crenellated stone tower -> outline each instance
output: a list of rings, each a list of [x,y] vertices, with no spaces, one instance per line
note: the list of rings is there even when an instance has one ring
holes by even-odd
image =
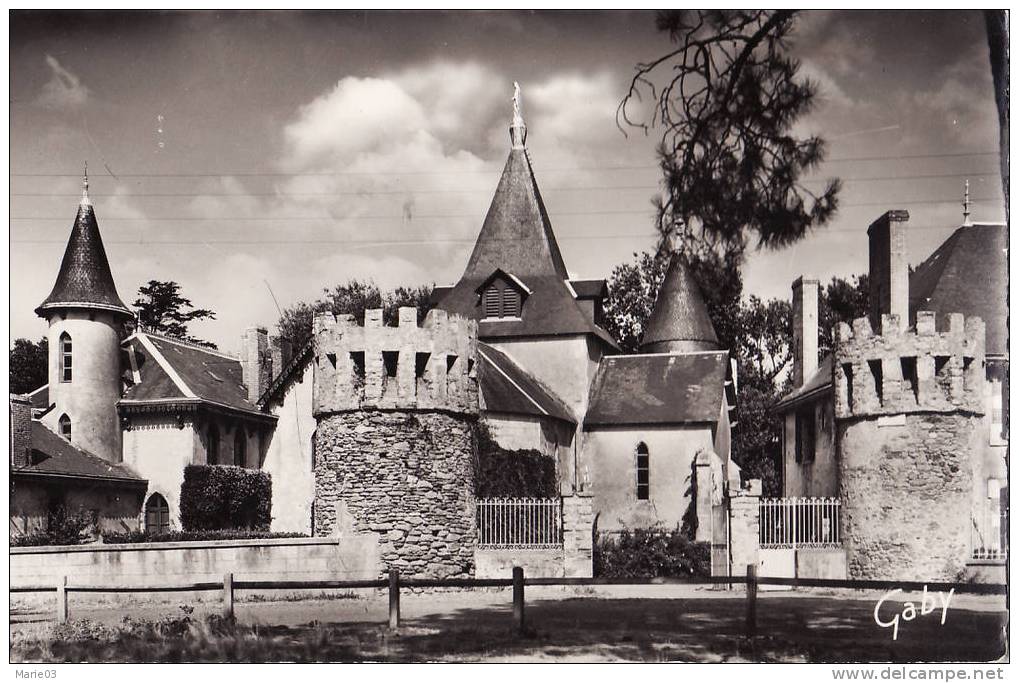
[[[398,327],[383,326],[381,309],[367,310],[363,327],[348,315],[318,314],[314,326],[314,387],[313,410],[317,423],[314,444],[315,501],[313,522],[315,535],[327,535],[349,530],[355,533],[373,532],[379,535],[380,572],[393,568],[410,577],[473,577],[476,532],[473,490],[474,464],[473,426],[480,414],[476,373],[477,323],[432,309],[419,327],[415,307],[399,308]]]
[[[850,579],[955,580],[966,564],[974,489],[974,454],[980,444],[986,333],[981,318],[953,314],[937,321],[933,312],[917,311],[915,329],[894,312],[880,315],[880,329],[875,332],[868,317],[855,320],[852,327],[841,322],[835,331],[834,368],[836,435],[842,515],[841,528]]]

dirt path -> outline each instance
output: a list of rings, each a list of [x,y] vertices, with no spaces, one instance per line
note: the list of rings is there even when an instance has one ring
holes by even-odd
[[[296,642],[317,629],[330,628],[330,647],[337,648],[334,658],[397,661],[563,661],[649,660],[716,661],[992,661],[1003,653],[1002,631],[1007,619],[1004,597],[954,596],[942,626],[939,611],[900,623],[898,637],[874,623],[874,605],[880,594],[853,597],[804,593],[762,593],[758,604],[759,636],[752,648],[742,637],[745,621],[745,600],[742,593],[669,586],[661,587],[599,587],[578,592],[554,588],[529,588],[526,613],[529,635],[522,639],[513,632],[509,592],[503,591],[415,594],[401,595],[403,627],[397,637],[386,633],[387,605],[384,595],[348,599],[237,603],[235,613],[240,624],[258,624],[267,635],[281,635]],[[178,611],[174,606],[72,607],[72,616],[116,624],[128,613],[134,618],[157,618]],[[53,612],[12,614],[12,630],[42,628]],[[887,619],[902,610],[902,601],[913,599],[919,609],[919,596],[904,595],[882,608]],[[195,604],[196,615],[218,610],[217,603]]]

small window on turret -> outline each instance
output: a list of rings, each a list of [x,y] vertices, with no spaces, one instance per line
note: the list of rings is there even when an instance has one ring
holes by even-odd
[[[69,442],[71,439],[71,419],[65,414],[59,418],[59,427],[61,436]]]
[[[875,392],[877,396],[879,404],[883,406],[883,377],[882,364],[880,360],[868,360],[867,363],[873,379]]]
[[[60,382],[72,382],[72,341],[70,336],[65,331],[60,338]]]

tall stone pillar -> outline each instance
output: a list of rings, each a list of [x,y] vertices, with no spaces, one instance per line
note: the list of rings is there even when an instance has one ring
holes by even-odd
[[[594,519],[592,494],[589,490],[562,497],[563,511],[563,531],[564,575],[568,577],[589,578],[593,576],[593,527]]]
[[[759,565],[759,503],[762,492],[762,482],[758,479],[748,480],[746,487],[730,492],[730,538],[731,576],[745,576],[748,564]]]

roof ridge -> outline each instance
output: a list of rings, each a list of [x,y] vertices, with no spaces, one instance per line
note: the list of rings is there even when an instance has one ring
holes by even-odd
[[[183,346],[233,360],[240,361],[239,357],[217,349],[205,346],[203,344],[187,340],[177,336],[158,331],[139,325],[138,330],[134,336],[139,334],[143,334],[174,343]]]
[[[183,379],[172,365],[160,351],[145,334],[136,334],[135,336],[153,357],[165,373],[186,398],[198,398],[194,391],[185,383]]]

